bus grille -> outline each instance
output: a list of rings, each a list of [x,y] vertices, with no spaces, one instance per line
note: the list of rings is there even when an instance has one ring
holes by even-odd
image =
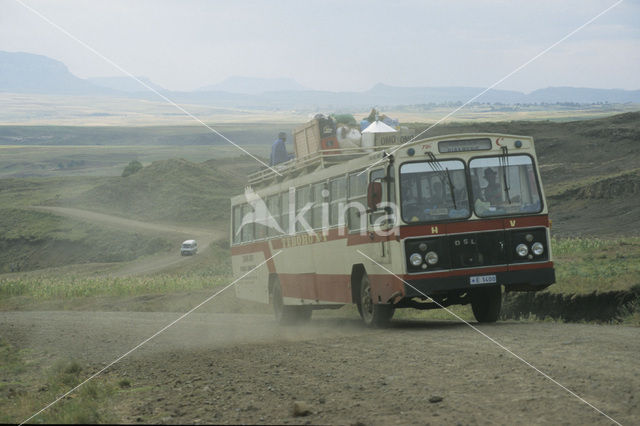
[[[449,235],[435,237],[413,238],[405,240],[407,267],[408,273],[416,273],[429,271],[457,269],[545,261],[549,259],[549,249],[546,234],[546,227],[524,229],[492,231]],[[438,261],[433,265],[427,264],[426,259],[421,265],[415,266],[408,261],[412,253],[419,253],[424,256],[430,252],[437,253]],[[516,247],[520,244],[525,244],[529,251],[527,256],[521,257],[516,252]],[[544,249],[542,254],[538,255],[533,254],[532,247],[535,242],[541,243]]]

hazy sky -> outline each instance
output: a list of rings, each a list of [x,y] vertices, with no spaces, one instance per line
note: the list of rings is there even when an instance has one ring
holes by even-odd
[[[230,76],[270,77],[289,77],[310,88],[326,90],[365,90],[379,82],[399,86],[468,86],[487,87],[611,5],[616,0],[520,1],[499,0],[427,1],[300,1],[100,0],[85,1],[45,0],[22,0],[133,74],[142,75],[169,89],[188,90],[219,82]],[[640,89],[640,0],[627,0],[497,87],[528,92],[542,87],[557,86]],[[62,61],[79,77],[119,75],[117,70],[13,0],[0,0],[0,50],[39,53]]]

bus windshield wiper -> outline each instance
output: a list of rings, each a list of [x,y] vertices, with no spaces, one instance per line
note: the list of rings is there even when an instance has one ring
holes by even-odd
[[[511,204],[511,200],[510,197],[508,180],[507,175],[507,169],[509,166],[508,147],[504,146],[502,148],[502,154],[499,159],[500,159],[500,166],[503,172],[504,193],[505,192],[508,204]]]
[[[433,167],[440,178],[443,184],[447,181],[450,190],[451,198],[453,203],[454,209],[457,209],[457,206],[454,191],[454,186],[451,179],[448,168],[443,169],[433,153],[427,152],[429,159],[433,164]]]
[[[456,201],[454,191],[454,186],[451,179],[448,168],[445,168],[445,171],[449,186],[451,196],[453,203],[454,209],[458,210],[457,209]]]

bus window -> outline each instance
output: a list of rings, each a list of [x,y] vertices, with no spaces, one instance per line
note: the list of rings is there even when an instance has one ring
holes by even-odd
[[[242,221],[246,223],[240,224],[242,225],[241,234],[241,242],[249,242],[253,240],[253,226],[254,224],[252,219],[253,213],[251,207],[247,204],[242,204]]]
[[[280,194],[281,201],[280,205],[281,207],[281,211],[279,224],[285,234],[291,234],[290,225],[290,214],[289,195],[288,191]]]
[[[539,213],[542,209],[541,201],[535,177],[535,170],[531,157],[524,155],[513,155],[515,156],[499,157],[475,158],[470,161],[470,171],[475,212],[480,217],[488,217],[509,214]]]
[[[339,216],[339,208],[340,204],[346,204],[346,177],[343,176],[338,178],[331,180],[329,185],[330,195],[330,216],[329,220],[330,226],[335,226],[341,223],[346,223],[345,217],[341,218]]]
[[[367,179],[366,173],[357,174],[360,172],[349,175],[349,181],[348,208],[347,212],[348,222],[348,227],[350,231],[360,230],[366,225]]]
[[[237,231],[239,231],[242,220],[242,205],[237,205],[233,207],[233,244],[237,244],[241,242],[241,233]]]
[[[314,230],[318,230],[322,229],[322,203],[329,200],[325,200],[322,195],[322,191],[326,188],[326,182],[321,182],[312,185],[311,194],[314,204],[311,210],[311,214],[312,220],[311,226]]]
[[[255,222],[254,223],[254,240],[258,240],[266,238],[267,234],[267,226],[262,222],[264,221],[257,221]]]
[[[277,195],[273,195],[268,197],[266,201],[268,212],[275,221],[276,223],[280,224],[280,198],[279,194]],[[274,226],[269,226],[267,232],[269,237],[280,235],[280,233]]]
[[[305,186],[303,187],[296,188],[295,198],[296,202],[296,217],[304,207],[311,201],[310,196],[311,195],[310,186]],[[311,209],[308,209],[302,217],[311,227]],[[296,221],[296,232],[306,232],[306,230],[300,221]]]
[[[469,202],[464,163],[458,160],[444,160],[440,161],[429,161],[406,163],[400,166],[401,205],[402,217],[405,222],[430,222],[451,219],[458,219],[470,217]]]

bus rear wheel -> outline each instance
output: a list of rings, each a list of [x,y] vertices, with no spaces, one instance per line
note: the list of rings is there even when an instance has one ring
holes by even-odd
[[[284,304],[280,282],[277,280],[274,284],[271,297],[276,321],[282,325],[290,325],[298,323],[302,323],[310,320],[313,311],[307,306],[293,306]]]
[[[371,286],[367,275],[364,274],[361,281],[360,290],[360,298],[357,304],[360,315],[367,326],[376,327],[383,327],[388,326],[394,314],[395,309],[393,306],[385,304],[374,304],[371,292]]]
[[[487,323],[496,322],[500,316],[502,297],[501,290],[501,286],[492,286],[490,287],[473,289],[471,293],[471,304],[474,316],[479,323]]]

